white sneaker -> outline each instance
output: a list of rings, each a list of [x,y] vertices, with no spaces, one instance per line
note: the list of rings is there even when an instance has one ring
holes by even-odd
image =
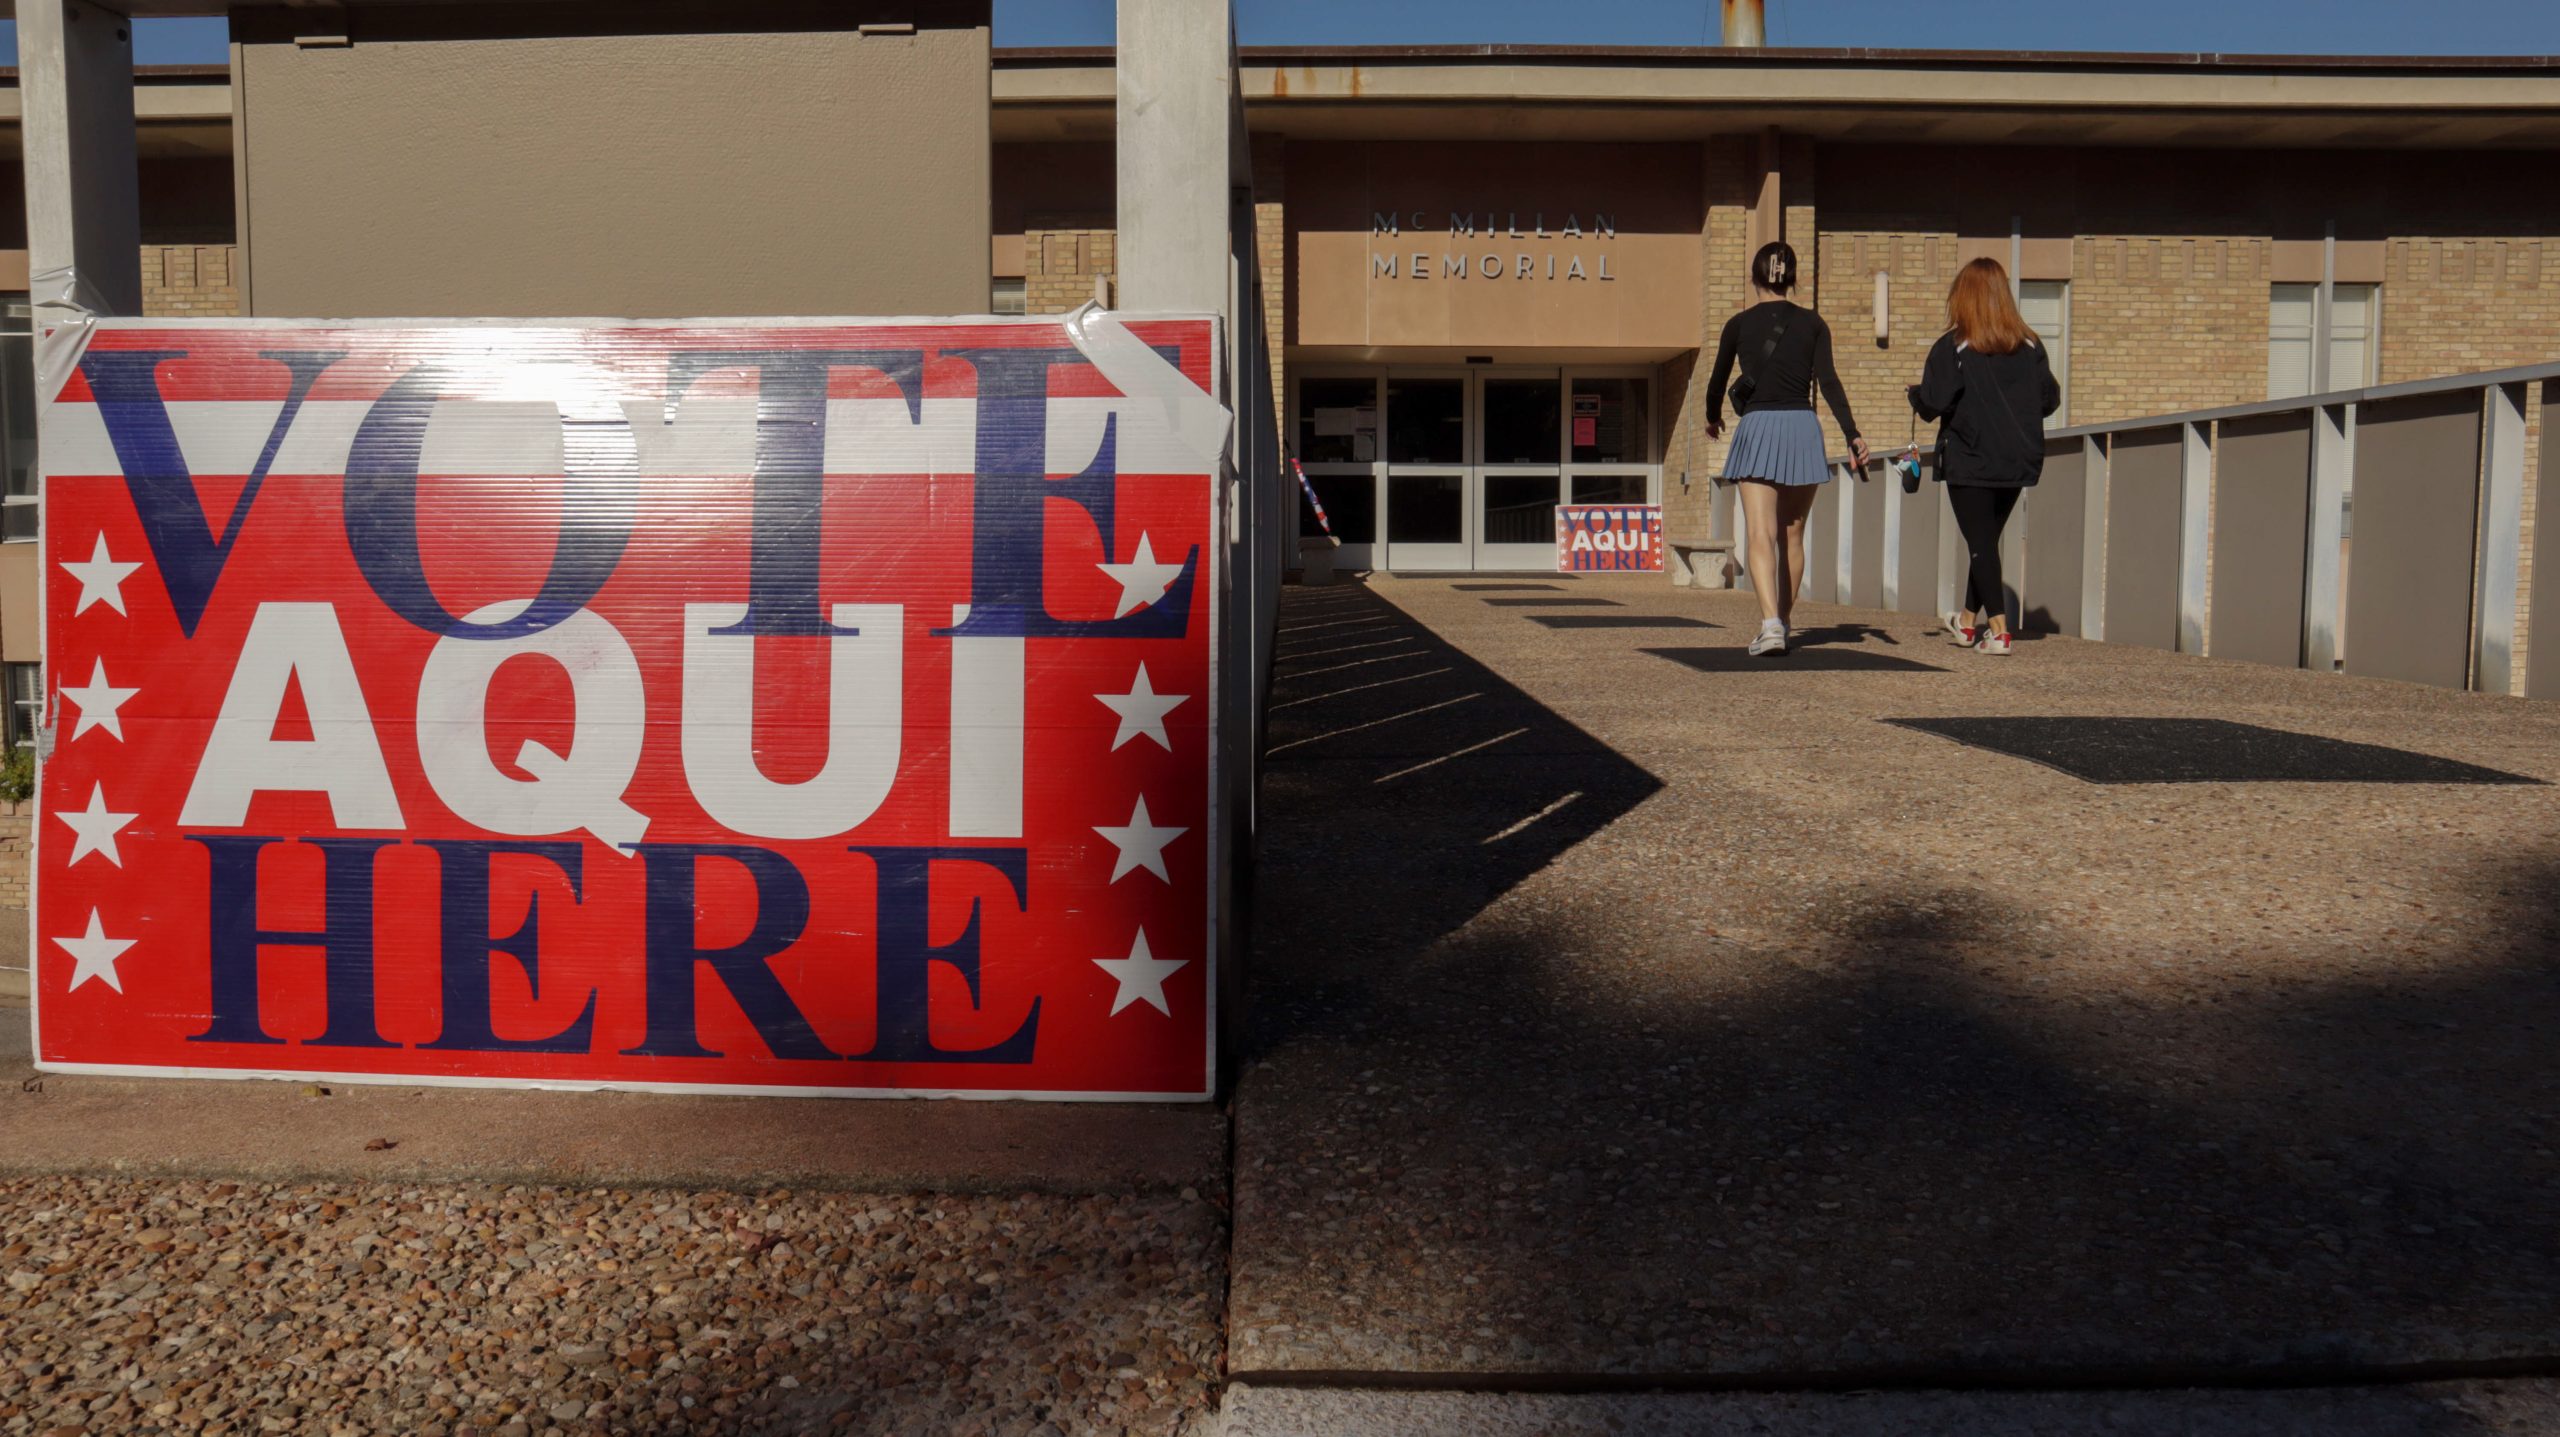
[[[1982,637],[1981,629],[1967,621],[1963,613],[1956,611],[1945,615],[1943,622],[1951,643],[1961,647],[1974,647]]]
[[[1751,656],[1784,656],[1788,649],[1789,636],[1784,625],[1776,620],[1765,620],[1758,634],[1748,646],[1747,653]]]
[[[2013,652],[2011,635],[2005,631],[1985,634],[1978,645],[1976,651],[1982,654],[1992,656],[2010,656]]]

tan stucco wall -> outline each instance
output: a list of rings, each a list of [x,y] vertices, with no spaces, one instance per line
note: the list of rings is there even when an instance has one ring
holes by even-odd
[[[1695,345],[1701,208],[1696,145],[1292,143],[1287,150],[1291,341],[1311,346],[1678,349]],[[1466,277],[1446,273],[1445,261],[1461,254],[1470,261]],[[1456,215],[1469,217],[1474,234],[1451,233]],[[1487,255],[1501,262],[1499,277],[1480,272]],[[1395,214],[1395,234],[1381,232],[1377,216]],[[1615,225],[1613,237],[1594,231],[1602,213]],[[1585,230],[1578,239],[1561,234],[1570,219]],[[1413,274],[1416,254],[1429,256],[1420,278]],[[1584,277],[1566,278],[1578,257]],[[1517,267],[1524,255],[1532,268],[1524,278]]]
[[[526,38],[420,38],[432,21],[394,10],[349,11],[352,45],[297,47],[285,21],[236,20],[247,305],[275,316],[866,314],[982,313],[989,306],[989,34],[980,3],[975,24],[919,24],[914,33],[859,34],[853,24],[968,9],[932,0],[845,5],[842,29],[775,33],[558,35]]]
[[[9,662],[35,662],[41,657],[42,648],[38,618],[39,545],[31,542],[0,544],[0,659]]]

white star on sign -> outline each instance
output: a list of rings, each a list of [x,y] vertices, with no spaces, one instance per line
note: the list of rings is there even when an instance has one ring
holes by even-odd
[[[116,561],[110,556],[104,536],[101,532],[96,538],[91,558],[84,562],[61,561],[60,566],[80,581],[81,591],[74,610],[75,616],[101,600],[121,615],[128,614],[121,593],[120,584],[143,566],[137,561]]]
[[[1163,857],[1163,850],[1173,839],[1186,832],[1187,828],[1154,825],[1150,818],[1144,797],[1139,795],[1130,822],[1125,826],[1096,826],[1095,830],[1118,849],[1110,881],[1114,883],[1137,868],[1144,867],[1169,884],[1170,876]]]
[[[75,846],[66,867],[93,853],[101,854],[117,867],[122,867],[115,835],[137,815],[133,813],[111,812],[106,809],[102,786],[94,784],[92,795],[86,811],[56,811],[54,816],[69,825],[76,836]]]
[[[76,967],[69,984],[69,991],[76,991],[94,977],[119,993],[123,991],[115,964],[118,958],[135,944],[136,940],[111,938],[104,935],[98,910],[93,907],[85,935],[75,938],[54,938],[54,942],[75,959]]]
[[[1092,960],[1113,977],[1117,985],[1111,1014],[1115,1015],[1134,1002],[1144,1001],[1169,1017],[1170,1011],[1163,985],[1169,976],[1186,965],[1188,960],[1162,960],[1154,959],[1142,927],[1138,932],[1129,957],[1122,959],[1103,958]]]
[[[1120,723],[1112,747],[1113,751],[1142,734],[1169,752],[1171,748],[1163,720],[1171,710],[1187,700],[1187,695],[1158,694],[1152,688],[1145,666],[1141,662],[1130,691],[1124,694],[1096,694],[1096,698],[1119,715]]]
[[[117,688],[110,685],[100,658],[94,662],[92,677],[86,687],[62,687],[61,694],[79,707],[82,712],[71,736],[74,740],[94,728],[99,728],[120,741],[124,739],[118,712],[123,703],[139,692],[137,688]]]
[[[1102,563],[1097,565],[1122,588],[1113,617],[1118,618],[1161,599],[1182,571],[1184,565],[1159,563],[1154,556],[1150,537],[1141,532],[1134,555],[1124,564]]]

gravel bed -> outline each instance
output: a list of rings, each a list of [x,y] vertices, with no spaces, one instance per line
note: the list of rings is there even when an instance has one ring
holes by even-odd
[[[1221,1361],[1225,1213],[1189,1189],[1180,1198],[950,1197],[27,1178],[0,1182],[0,1434],[487,1433],[717,1433],[1190,1434],[1208,1431]]]

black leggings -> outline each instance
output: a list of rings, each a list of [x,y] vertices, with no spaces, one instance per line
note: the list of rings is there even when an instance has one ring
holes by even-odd
[[[2017,488],[1949,483],[1945,488],[1960,532],[1969,553],[1969,571],[1965,602],[1967,610],[1987,617],[2007,612],[2000,556],[2000,538],[2022,491]]]

